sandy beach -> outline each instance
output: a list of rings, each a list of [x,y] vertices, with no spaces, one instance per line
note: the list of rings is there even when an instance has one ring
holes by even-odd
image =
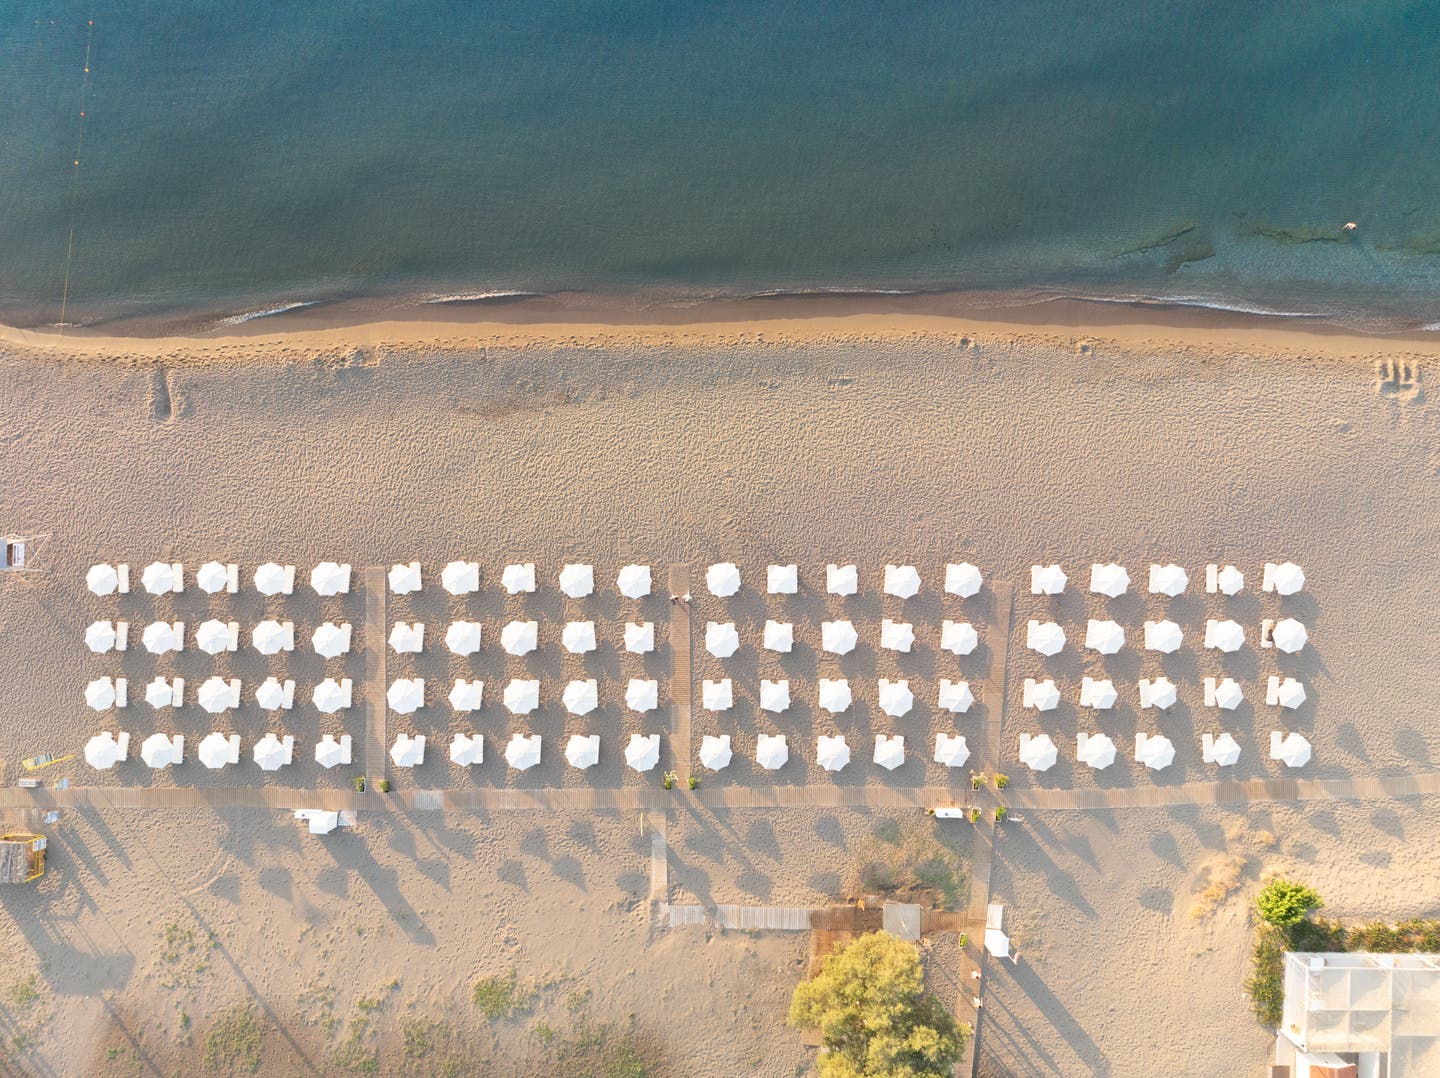
[[[0,464],[7,478],[3,529],[40,537],[38,571],[0,580],[0,751],[11,786],[24,756],[71,752],[118,720],[83,706],[89,678],[123,672],[135,700],[118,722],[132,732],[236,730],[248,746],[269,728],[297,736],[296,764],[271,775],[254,768],[66,769],[76,786],[258,786],[345,791],[364,765],[322,772],[310,753],[322,732],[365,734],[359,715],[320,716],[307,690],[325,674],[366,677],[364,654],[323,662],[307,643],[326,618],[365,624],[365,596],[262,598],[247,583],[260,562],[423,563],[426,589],[387,601],[387,619],[427,623],[426,652],[387,658],[387,674],[425,676],[429,706],[386,727],[427,734],[432,750],[416,771],[388,770],[398,790],[655,787],[618,756],[631,732],[673,734],[669,709],[644,718],[622,706],[628,677],[655,677],[666,701],[671,655],[629,656],[617,644],[626,620],[653,620],[662,644],[673,609],[663,591],[666,567],[735,560],[747,586],[729,601],[694,590],[693,748],[705,733],[732,733],[738,757],[701,789],[969,786],[927,760],[935,729],[956,729],[979,751],[992,714],[1017,802],[1051,791],[1172,787],[1219,777],[1200,757],[1200,733],[1230,728],[1243,748],[1235,779],[1281,776],[1265,751],[1271,729],[1301,729],[1315,745],[1304,778],[1343,779],[1433,772],[1440,742],[1423,693],[1440,648],[1423,630],[1435,615],[1440,416],[1425,389],[1440,343],[1196,312],[1061,303],[972,318],[921,300],[765,300],[643,321],[648,312],[574,313],[520,304],[442,322],[407,318],[347,325],[345,310],[302,311],[208,335],[153,337],[0,330]],[[21,930],[0,948],[17,983],[33,971],[40,999],[5,1003],[15,1073],[81,1073],[120,1064],[142,1074],[194,1067],[211,1018],[248,999],[264,1019],[264,1057],[277,1073],[347,1073],[353,1019],[386,1073],[437,1073],[441,1055],[406,1055],[407,1022],[428,1021],[458,1066],[516,1064],[514,1073],[553,1073],[542,1033],[585,1019],[630,1029],[659,1052],[665,1074],[804,1074],[812,1059],[782,1018],[805,961],[805,934],[664,929],[652,917],[649,837],[640,813],[363,812],[357,833],[313,839],[277,811],[63,811],[45,881],[2,899]],[[987,972],[980,1074],[1249,1073],[1263,1061],[1266,1039],[1241,996],[1255,882],[1276,867],[1303,872],[1337,913],[1365,918],[1438,912],[1415,886],[1439,853],[1417,800],[1022,812],[999,830],[992,881],[1023,959]],[[869,835],[897,814],[869,808],[698,808],[674,790],[666,902],[813,906],[840,898]],[[132,621],[228,619],[293,619],[298,649],[288,655],[89,655],[84,626],[120,610]],[[200,563],[213,557],[242,566],[241,595],[96,598],[83,589],[94,561]],[[154,672],[241,677],[246,702],[217,723],[197,707],[157,713],[137,698]],[[1255,647],[1259,621],[1283,608],[1257,586],[1266,560],[1303,564],[1308,586],[1282,607],[1307,623],[1311,646],[1294,657]],[[1105,660],[1075,646],[1102,609],[1138,640],[1143,621],[1165,615],[1183,626],[1186,646],[1164,659],[1131,646]],[[490,1022],[468,1000],[473,979],[514,969],[538,994],[526,1015]],[[953,719],[934,706],[939,677],[981,681],[1003,642],[1005,688]],[[1241,859],[1240,884],[1213,912],[1191,916],[1196,880],[1222,855]],[[523,775],[506,769],[499,750],[512,730],[532,727],[546,738],[545,762]],[[1243,681],[1248,701],[1222,724],[1201,702],[1201,679],[1220,672]],[[542,680],[542,710],[528,723],[504,712],[497,689],[520,675]],[[297,708],[275,720],[256,706],[251,689],[269,673],[297,680]],[[541,651],[519,660],[497,648],[502,623],[523,613],[541,622]],[[1106,673],[1123,702],[1096,722],[1074,704],[1081,676]],[[1142,592],[1149,563],[1174,561],[1190,570],[1190,591],[1165,603]],[[1077,728],[1111,733],[1121,756],[1101,774],[1074,762]],[[1015,757],[1020,733],[1050,732],[1061,752],[1054,770],[1031,776]],[[1127,564],[1137,588],[1113,602],[1085,592],[1091,562]],[[1161,716],[1136,708],[1134,681],[1162,672],[1177,682],[1180,704]],[[819,652],[819,623],[842,612],[854,620],[863,646],[839,660]],[[816,677],[849,676],[858,706],[833,722],[814,707]],[[1210,617],[1233,617],[1247,626],[1247,647],[1223,659],[1199,645]],[[454,557],[480,561],[482,591],[459,600],[438,589],[439,568]],[[462,614],[485,625],[481,653],[464,661],[443,651],[444,625]],[[1152,773],[1132,760],[1138,730],[1167,733],[1178,749],[1174,766]],[[964,559],[982,567],[988,587],[971,600],[941,594],[944,564]],[[658,594],[633,602],[614,593],[615,571],[630,560],[655,566]],[[505,563],[535,560],[545,589],[532,598],[504,596],[495,585]],[[917,707],[894,721],[875,708],[876,678],[908,677]],[[853,734],[854,763],[834,777],[814,763],[816,734]],[[1262,699],[1270,673],[1302,678],[1310,698],[1283,718]],[[566,561],[594,563],[598,594],[569,602],[552,585]],[[1029,618],[1058,620],[1070,644],[1051,660],[1024,648]],[[584,675],[600,682],[601,708],[579,719],[559,705],[565,681]],[[1028,594],[1029,566],[1053,560],[1070,572],[1071,588],[1052,600]],[[983,647],[962,658],[937,649],[941,621],[972,619]],[[564,735],[599,732],[602,763],[581,774],[563,763]],[[1248,588],[1230,600],[1199,588],[1207,562],[1237,563]],[[914,563],[925,590],[904,602],[880,593],[886,562]],[[873,733],[903,732],[912,757],[894,773],[869,762]],[[792,761],[773,774],[752,765],[757,733],[786,732]],[[1020,708],[1023,679],[1054,676],[1064,702],[1043,715]],[[561,624],[593,619],[603,647],[585,658],[559,650]],[[454,768],[443,749],[460,728],[486,735],[485,763]],[[486,704],[469,718],[443,701],[457,676],[483,677]],[[722,662],[702,648],[706,621],[735,621],[742,651]],[[770,561],[799,564],[801,594],[782,598],[758,590]],[[827,562],[857,563],[861,593],[844,601],[823,592]],[[765,619],[794,621],[798,650],[782,658],[758,648]],[[759,679],[786,676],[796,704],[778,716],[758,710]],[[700,681],[725,675],[736,685],[732,712],[699,708]],[[912,655],[877,648],[884,618],[916,626]],[[988,623],[999,587],[1015,592],[1007,637]],[[176,956],[176,931],[207,942],[211,961]]]

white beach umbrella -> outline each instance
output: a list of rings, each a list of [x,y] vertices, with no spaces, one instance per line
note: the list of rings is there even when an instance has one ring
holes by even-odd
[[[1206,647],[1219,650],[1226,653],[1232,653],[1240,649],[1244,643],[1244,629],[1239,623],[1231,619],[1221,620],[1207,619],[1204,643]]]
[[[631,678],[628,684],[626,692],[626,704],[629,709],[641,713],[645,713],[655,709],[658,705],[658,682],[653,679],[643,679]]]
[[[1142,707],[1150,707],[1163,710],[1173,706],[1177,700],[1177,690],[1175,685],[1166,675],[1151,679],[1147,697],[1142,693]]]
[[[962,767],[971,755],[964,737],[941,732],[936,734],[936,745],[933,759],[937,763],[950,767]]]
[[[968,711],[974,702],[974,697],[967,680],[940,679],[938,705],[940,709],[953,713],[963,713]]]
[[[594,592],[594,574],[592,565],[580,563],[567,563],[559,575],[559,585],[562,592],[568,597],[574,599],[585,598]]]
[[[723,735],[717,736],[707,735],[703,737],[699,753],[699,758],[702,765],[711,770],[719,770],[728,766],[732,758],[731,740],[729,735]]]
[[[913,624],[883,619],[881,630],[881,646],[885,649],[908,654],[912,649],[915,637]]]
[[[978,634],[971,623],[946,620],[942,622],[941,649],[956,655],[967,655],[972,653],[978,645]]]
[[[252,751],[253,760],[263,771],[270,772],[276,771],[287,763],[285,748],[280,739],[273,733],[267,732],[265,736],[256,743]]]
[[[1019,756],[1022,763],[1036,771],[1044,771],[1055,765],[1058,758],[1058,751],[1048,734],[1039,734],[1022,744]]]
[[[503,696],[505,707],[513,714],[527,714],[537,710],[539,699],[539,681],[532,679],[512,679],[507,683]]]
[[[944,588],[946,593],[968,598],[978,593],[982,584],[982,575],[978,567],[968,562],[946,564]]]
[[[142,574],[142,584],[148,593],[154,595],[161,595],[174,592],[175,579],[173,567],[168,563],[156,561],[146,566]]]
[[[109,730],[90,737],[85,746],[84,757],[88,765],[97,770],[108,770],[120,761],[120,745]]]
[[[1033,594],[1055,595],[1063,593],[1068,579],[1059,564],[1053,563],[1048,565],[1032,565],[1031,570],[1031,590]]]
[[[323,561],[311,569],[310,578],[311,587],[318,595],[327,597],[341,594],[349,588],[349,571],[342,565],[334,561]]]
[[[1117,563],[1112,562],[1107,564],[1095,564],[1091,568],[1090,592],[1113,598],[1120,596],[1128,590],[1130,579],[1128,571]]]
[[[796,594],[798,590],[798,567],[794,564],[784,565],[772,564],[767,567],[767,594]]]
[[[117,640],[117,634],[114,624],[109,621],[97,621],[90,624],[85,631],[84,640],[87,647],[92,653],[101,654],[110,652],[114,647]]]
[[[878,689],[879,707],[890,717],[903,717],[913,708],[914,698],[906,679],[893,680],[880,679]]]
[[[506,624],[502,630],[501,637],[502,649],[509,655],[522,656],[536,650],[538,638],[538,622],[532,621],[513,621]]]
[[[392,650],[399,654],[418,654],[423,651],[424,629],[423,623],[417,622],[412,623],[398,622],[392,627],[388,642]]]
[[[536,592],[536,572],[534,563],[513,563],[506,566],[502,574],[502,587],[508,594],[531,593]]]
[[[387,691],[387,701],[390,709],[400,714],[411,714],[424,705],[424,680],[417,678],[401,678],[392,682]]]
[[[763,768],[767,770],[775,770],[783,766],[788,759],[788,745],[785,735],[775,735],[761,734],[757,739],[756,762]]]
[[[284,687],[277,677],[269,676],[256,691],[256,698],[258,706],[263,710],[279,710],[284,706],[285,692]]]
[[[790,653],[793,649],[793,623],[767,620],[764,627],[763,642],[763,647],[767,650],[779,653]]]
[[[727,658],[735,654],[739,647],[739,637],[734,623],[718,623],[714,621],[707,623],[705,635],[706,650],[713,656],[720,658]]]
[[[1184,569],[1175,563],[1151,566],[1149,580],[1149,592],[1174,597],[1184,592],[1188,585],[1188,576]]]
[[[921,581],[918,572],[913,565],[886,565],[884,572],[883,590],[886,595],[902,598],[911,598],[920,591]]]
[[[1212,762],[1220,766],[1232,766],[1237,762],[1241,752],[1240,747],[1232,735],[1228,732],[1223,732],[1214,742],[1212,752]]]
[[[1279,595],[1286,596],[1294,594],[1303,589],[1305,582],[1305,576],[1300,566],[1293,562],[1288,561],[1278,565],[1273,572],[1272,581],[1275,590]]]
[[[705,680],[702,684],[702,704],[705,709],[711,711],[722,711],[729,710],[733,705],[733,692],[731,679],[727,678],[719,680]]]
[[[481,709],[483,699],[484,684],[482,680],[456,679],[448,698],[453,710],[462,713]]]
[[[399,768],[412,768],[423,763],[425,742],[423,738],[401,733],[396,738],[389,753],[392,763]]]
[[[1041,622],[1032,619],[1027,625],[1027,647],[1045,656],[1053,656],[1063,649],[1065,644],[1065,635],[1063,630],[1055,621]]]
[[[422,574],[418,561],[407,564],[394,564],[389,571],[387,578],[390,592],[397,595],[404,595],[413,593],[420,590],[422,586]],[[257,587],[260,582],[257,574]]]
[[[825,652],[838,655],[844,655],[853,651],[858,641],[858,635],[851,621],[847,620],[822,621],[822,647]]]
[[[1137,760],[1152,770],[1160,770],[1172,765],[1175,755],[1175,747],[1169,738],[1162,735],[1146,736],[1143,749],[1137,751]]]
[[[479,588],[479,562],[460,560],[450,561],[442,570],[441,579],[443,588],[452,595],[460,596],[476,592]]]
[[[318,626],[312,635],[312,645],[315,652],[323,658],[332,659],[347,653],[350,648],[350,635],[348,622],[344,627],[328,621]]]
[[[1080,706],[1103,710],[1107,710],[1113,707],[1118,698],[1118,694],[1111,679],[1098,679],[1084,678],[1082,684]]]
[[[1117,752],[1114,740],[1104,733],[1086,736],[1084,747],[1076,754],[1079,761],[1097,770],[1102,770],[1113,764]]]
[[[482,633],[481,623],[467,620],[459,620],[451,623],[447,628],[445,639],[447,649],[453,654],[461,656],[469,656],[479,651],[481,645]]]
[[[774,680],[762,679],[761,684],[760,701],[762,709],[774,713],[784,712],[790,705],[789,680]]]
[[[151,769],[161,769],[179,762],[172,737],[156,732],[147,737],[141,745],[141,758]]]
[[[658,734],[647,735],[632,734],[625,750],[626,764],[638,772],[646,772],[654,768],[659,761],[660,749],[660,738]]]
[[[182,642],[171,623],[161,622],[154,622],[146,626],[142,634],[142,642],[147,651],[153,654],[163,654],[180,651]]]
[[[1305,701],[1307,696],[1304,685],[1292,677],[1286,677],[1278,687],[1277,697],[1280,706],[1289,709],[1299,708]]]
[[[285,649],[286,644],[291,642],[291,634],[277,620],[267,619],[258,623],[252,630],[252,643],[255,649],[263,655],[272,656]]]
[[[114,594],[118,588],[119,582],[118,570],[113,565],[106,563],[91,565],[86,574],[86,586],[94,594],[102,597]]]
[[[618,574],[617,581],[618,590],[625,598],[636,599],[648,596],[652,589],[652,578],[651,567],[647,565],[631,564],[623,567]]]
[[[856,594],[858,590],[858,568],[853,564],[842,565],[830,564],[827,568],[827,592],[834,595],[847,596]]]
[[[1036,682],[1026,690],[1022,702],[1022,706],[1032,708],[1038,711],[1047,711],[1055,709],[1058,705],[1060,700],[1060,694],[1052,679],[1046,679]]]
[[[1308,634],[1304,625],[1299,621],[1293,618],[1285,618],[1276,623],[1272,632],[1272,638],[1275,645],[1281,651],[1292,654],[1297,653],[1304,648],[1308,640]]]
[[[1244,583],[1244,576],[1234,565],[1226,565],[1217,573],[1217,584],[1221,592],[1228,596],[1233,596],[1243,589]]]
[[[197,697],[202,708],[210,714],[220,714],[234,706],[234,694],[230,682],[218,676],[212,676],[201,685]]]
[[[903,764],[905,757],[903,736],[899,735],[889,736],[877,734],[872,760],[877,765],[887,770],[893,770]]]
[[[462,767],[466,767],[483,762],[483,735],[459,732],[455,734],[450,745],[449,754],[452,763]]]
[[[288,575],[284,567],[272,561],[263,564],[256,569],[254,576],[254,583],[257,591],[266,596],[274,596],[283,592],[286,588],[288,581]]]
[[[527,770],[541,762],[541,738],[539,734],[524,735],[516,731],[507,745],[505,752],[507,762],[511,768],[522,771]]]
[[[230,649],[232,639],[230,629],[227,624],[216,619],[207,619],[197,628],[194,639],[197,647],[202,651],[213,656]]]
[[[1173,621],[1166,619],[1159,622],[1146,621],[1144,625],[1144,640],[1146,649],[1167,654],[1175,652],[1181,646],[1183,635],[1179,625]]]
[[[597,646],[595,628],[593,621],[566,622],[562,634],[562,644],[567,652],[574,654],[582,654],[595,651]]]
[[[570,765],[580,770],[584,770],[594,765],[598,762],[600,739],[598,735],[583,735],[575,734],[570,736],[565,752],[565,756]]]
[[[217,594],[226,588],[228,584],[228,570],[226,565],[212,560],[201,565],[196,575],[197,585],[208,594]]]
[[[1089,619],[1085,639],[1085,648],[1107,655],[1116,653],[1124,646],[1124,630],[1115,620],[1105,620]]]
[[[821,708],[832,714],[837,714],[846,710],[852,706],[852,695],[847,679],[838,679],[820,678],[818,686],[818,703]]]
[[[1243,699],[1243,692],[1238,682],[1234,678],[1226,677],[1216,686],[1214,697],[1215,704],[1219,709],[1232,710],[1237,708]]]
[[[642,654],[653,652],[655,648],[655,631],[653,621],[642,623],[627,623],[624,632],[624,646],[627,653]]]
[[[849,764],[851,757],[851,751],[843,735],[835,736],[820,735],[817,740],[817,764],[828,772],[838,772]]]
[[[343,752],[341,744],[330,734],[326,734],[317,744],[315,750],[315,759],[318,765],[328,770],[333,768],[341,763],[343,758]]]
[[[598,684],[596,679],[573,680],[568,683],[562,695],[562,703],[571,714],[582,716],[594,711],[598,705]]]
[[[739,590],[741,583],[740,573],[735,563],[731,562],[713,563],[707,570],[706,577],[707,587],[711,594],[718,597],[727,597],[732,596]]]
[[[315,686],[312,695],[313,701],[318,710],[324,713],[331,714],[339,711],[348,706],[347,695],[340,683],[333,678],[328,677]]]

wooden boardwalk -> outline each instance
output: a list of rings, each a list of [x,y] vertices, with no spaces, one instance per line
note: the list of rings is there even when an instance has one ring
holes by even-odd
[[[383,567],[367,567],[362,574],[365,593],[365,675],[361,696],[366,725],[364,765],[369,788],[378,789],[378,782],[388,777],[387,735],[386,731],[387,697],[386,649],[388,632],[386,607],[387,577]]]
[[[672,597],[680,597],[679,602],[672,602],[668,636],[669,640],[671,668],[669,687],[671,706],[670,758],[682,787],[688,784],[691,773],[691,741],[690,736],[692,693],[692,633],[690,604],[683,598],[689,594],[690,566],[678,565],[669,568],[669,589]]]

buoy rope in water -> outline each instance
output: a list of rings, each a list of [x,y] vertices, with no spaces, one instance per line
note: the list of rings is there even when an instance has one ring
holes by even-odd
[[[59,325],[62,336],[66,324],[65,320],[68,301],[68,292],[73,254],[78,196],[79,169],[85,126],[91,52],[93,44],[94,22],[93,18],[88,21],[87,41],[80,99],[79,121],[76,147],[72,162],[72,181],[70,203],[70,216]]]

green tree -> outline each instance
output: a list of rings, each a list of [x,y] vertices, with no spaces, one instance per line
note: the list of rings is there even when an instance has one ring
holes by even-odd
[[[1277,877],[1264,887],[1255,901],[1261,918],[1267,923],[1282,928],[1294,925],[1305,919],[1309,913],[1321,907],[1323,903],[1318,893],[1305,883]]]
[[[826,1078],[948,1078],[964,1046],[969,1027],[960,1026],[940,1002],[925,993],[918,951],[914,945],[884,933],[869,933],[830,953],[817,977],[796,987],[788,1019],[794,1027],[819,1029],[825,1051],[819,1058],[819,1075]]]

